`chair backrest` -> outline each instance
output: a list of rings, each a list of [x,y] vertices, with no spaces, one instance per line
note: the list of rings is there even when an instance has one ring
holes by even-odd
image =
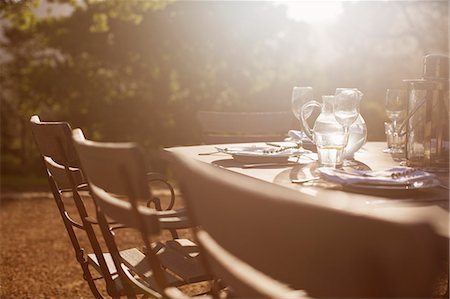
[[[69,167],[79,168],[79,161],[72,143],[71,134],[71,126],[66,122],[41,122],[38,116],[34,115],[30,120],[33,135],[42,156],[51,157],[52,160],[61,165],[68,164]]]
[[[73,133],[76,148],[79,156],[82,161],[83,170],[89,177],[91,183],[101,189],[113,194],[132,196],[136,199],[150,200],[151,196],[146,176],[146,163],[139,147],[132,143],[112,143],[96,142],[85,139],[80,129],[75,129]]]
[[[291,288],[305,290],[311,297],[422,297],[430,295],[431,288],[439,268],[438,238],[427,224],[401,224],[360,216],[314,204],[315,198],[284,187],[275,185],[238,174],[175,154],[174,164],[193,222],[210,235],[221,247],[259,271],[286,284]],[[214,261],[214,256],[209,255],[210,261]]]
[[[132,143],[106,143],[90,141],[85,139],[80,129],[75,129],[73,133],[76,148],[95,200],[105,214],[113,220],[132,228],[141,229],[138,217],[132,216],[133,210],[133,204],[137,207],[142,219],[146,224],[146,228],[150,234],[155,234],[159,233],[159,223],[152,209],[137,206],[137,201],[142,200],[148,201],[151,197],[150,190],[146,177],[146,172],[145,161],[139,147]],[[119,195],[123,199],[118,199]]]
[[[293,117],[291,112],[249,112],[245,113],[231,112],[198,111],[197,116],[202,130],[204,142],[210,144],[221,143],[244,142],[267,141],[282,141],[293,124]]]

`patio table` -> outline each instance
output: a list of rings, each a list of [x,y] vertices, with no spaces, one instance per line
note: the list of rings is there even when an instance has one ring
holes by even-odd
[[[226,148],[234,146],[265,145],[264,143],[254,143],[250,144],[232,144],[210,145],[184,146],[163,149],[166,155],[170,160],[170,153],[180,153],[188,158],[215,165],[236,173],[236,175],[244,175],[265,181],[270,184],[276,184],[299,191],[299,200],[306,200],[310,203],[322,206],[327,208],[344,210],[348,212],[395,222],[428,222],[438,234],[448,241],[449,235],[449,191],[444,187],[438,187],[425,190],[404,192],[400,194],[391,193],[384,190],[376,190],[370,194],[355,193],[344,190],[342,186],[330,183],[323,180],[314,180],[300,184],[291,182],[292,179],[311,177],[317,164],[309,158],[301,158],[298,165],[277,164],[271,165],[251,165],[234,160],[229,154],[216,152],[216,147]],[[369,142],[354,155],[359,167],[367,167],[373,170],[381,170],[390,168],[400,165],[388,154],[382,152],[385,147],[385,142]],[[448,186],[448,174],[439,176],[443,186]]]

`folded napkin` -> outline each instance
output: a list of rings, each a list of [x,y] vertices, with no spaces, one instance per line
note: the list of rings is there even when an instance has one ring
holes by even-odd
[[[317,149],[316,148],[313,142],[304,132],[296,130],[289,130],[288,132],[288,136],[290,136],[285,139],[285,141],[289,141],[297,143],[302,145],[302,147],[306,149],[315,151]]]
[[[326,168],[319,168],[321,178],[335,183],[344,185],[355,184],[391,185],[405,185],[420,181],[431,179],[436,179],[435,175],[422,170],[406,167],[397,167],[381,171],[371,171],[349,170]]]

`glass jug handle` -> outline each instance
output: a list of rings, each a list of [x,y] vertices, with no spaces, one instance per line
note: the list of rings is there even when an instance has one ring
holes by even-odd
[[[305,134],[312,140],[313,140],[313,131],[309,126],[307,122],[307,117],[305,117],[306,111],[308,110],[312,110],[311,108],[317,107],[321,109],[322,109],[322,104],[314,100],[311,100],[303,105],[300,112],[301,112],[300,115]]]

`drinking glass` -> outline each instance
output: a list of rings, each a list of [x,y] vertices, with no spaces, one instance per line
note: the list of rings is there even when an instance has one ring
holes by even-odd
[[[348,141],[349,131],[350,126],[355,122],[359,115],[359,109],[361,97],[361,93],[354,89],[342,89],[336,94],[333,109],[334,116],[337,122],[343,126],[347,141]]]
[[[301,121],[300,115],[302,106],[307,102],[313,99],[313,88],[311,87],[294,87],[293,89],[291,101],[291,105],[292,111],[295,117],[300,121]],[[309,118],[311,116],[313,109],[309,108],[304,111],[304,116],[305,118]],[[303,128],[301,124],[301,128],[303,132]]]
[[[406,91],[397,89],[387,89],[386,94],[385,105],[386,113],[389,119],[392,123],[394,131],[397,131],[397,122],[402,120],[406,117],[407,102]]]
[[[346,147],[349,141],[349,135],[350,137],[349,129],[352,124],[357,120],[359,116],[359,112],[360,102],[362,97],[362,93],[356,89],[338,89],[337,90],[333,107],[333,113],[336,121],[343,127],[345,139],[344,144],[344,148]],[[353,162],[348,159],[343,159],[343,166],[353,166]]]
[[[402,135],[398,133],[394,130],[393,124],[390,122],[385,122],[384,124],[387,143],[388,148],[383,150],[384,153],[396,154],[400,154],[404,152],[403,149],[406,143],[406,135]]]
[[[314,140],[317,147],[318,160],[320,167],[335,168],[342,166],[344,162],[344,148],[347,141],[347,137],[341,127],[340,130],[335,130],[328,132],[314,132]]]
[[[394,145],[383,152],[394,154],[403,153],[403,149],[401,147],[401,139],[399,135],[398,128],[398,122],[400,122],[404,119],[406,115],[407,103],[406,91],[398,89],[387,89],[386,94],[385,105],[386,113],[388,117],[391,122],[387,133],[387,137],[392,139]]]

